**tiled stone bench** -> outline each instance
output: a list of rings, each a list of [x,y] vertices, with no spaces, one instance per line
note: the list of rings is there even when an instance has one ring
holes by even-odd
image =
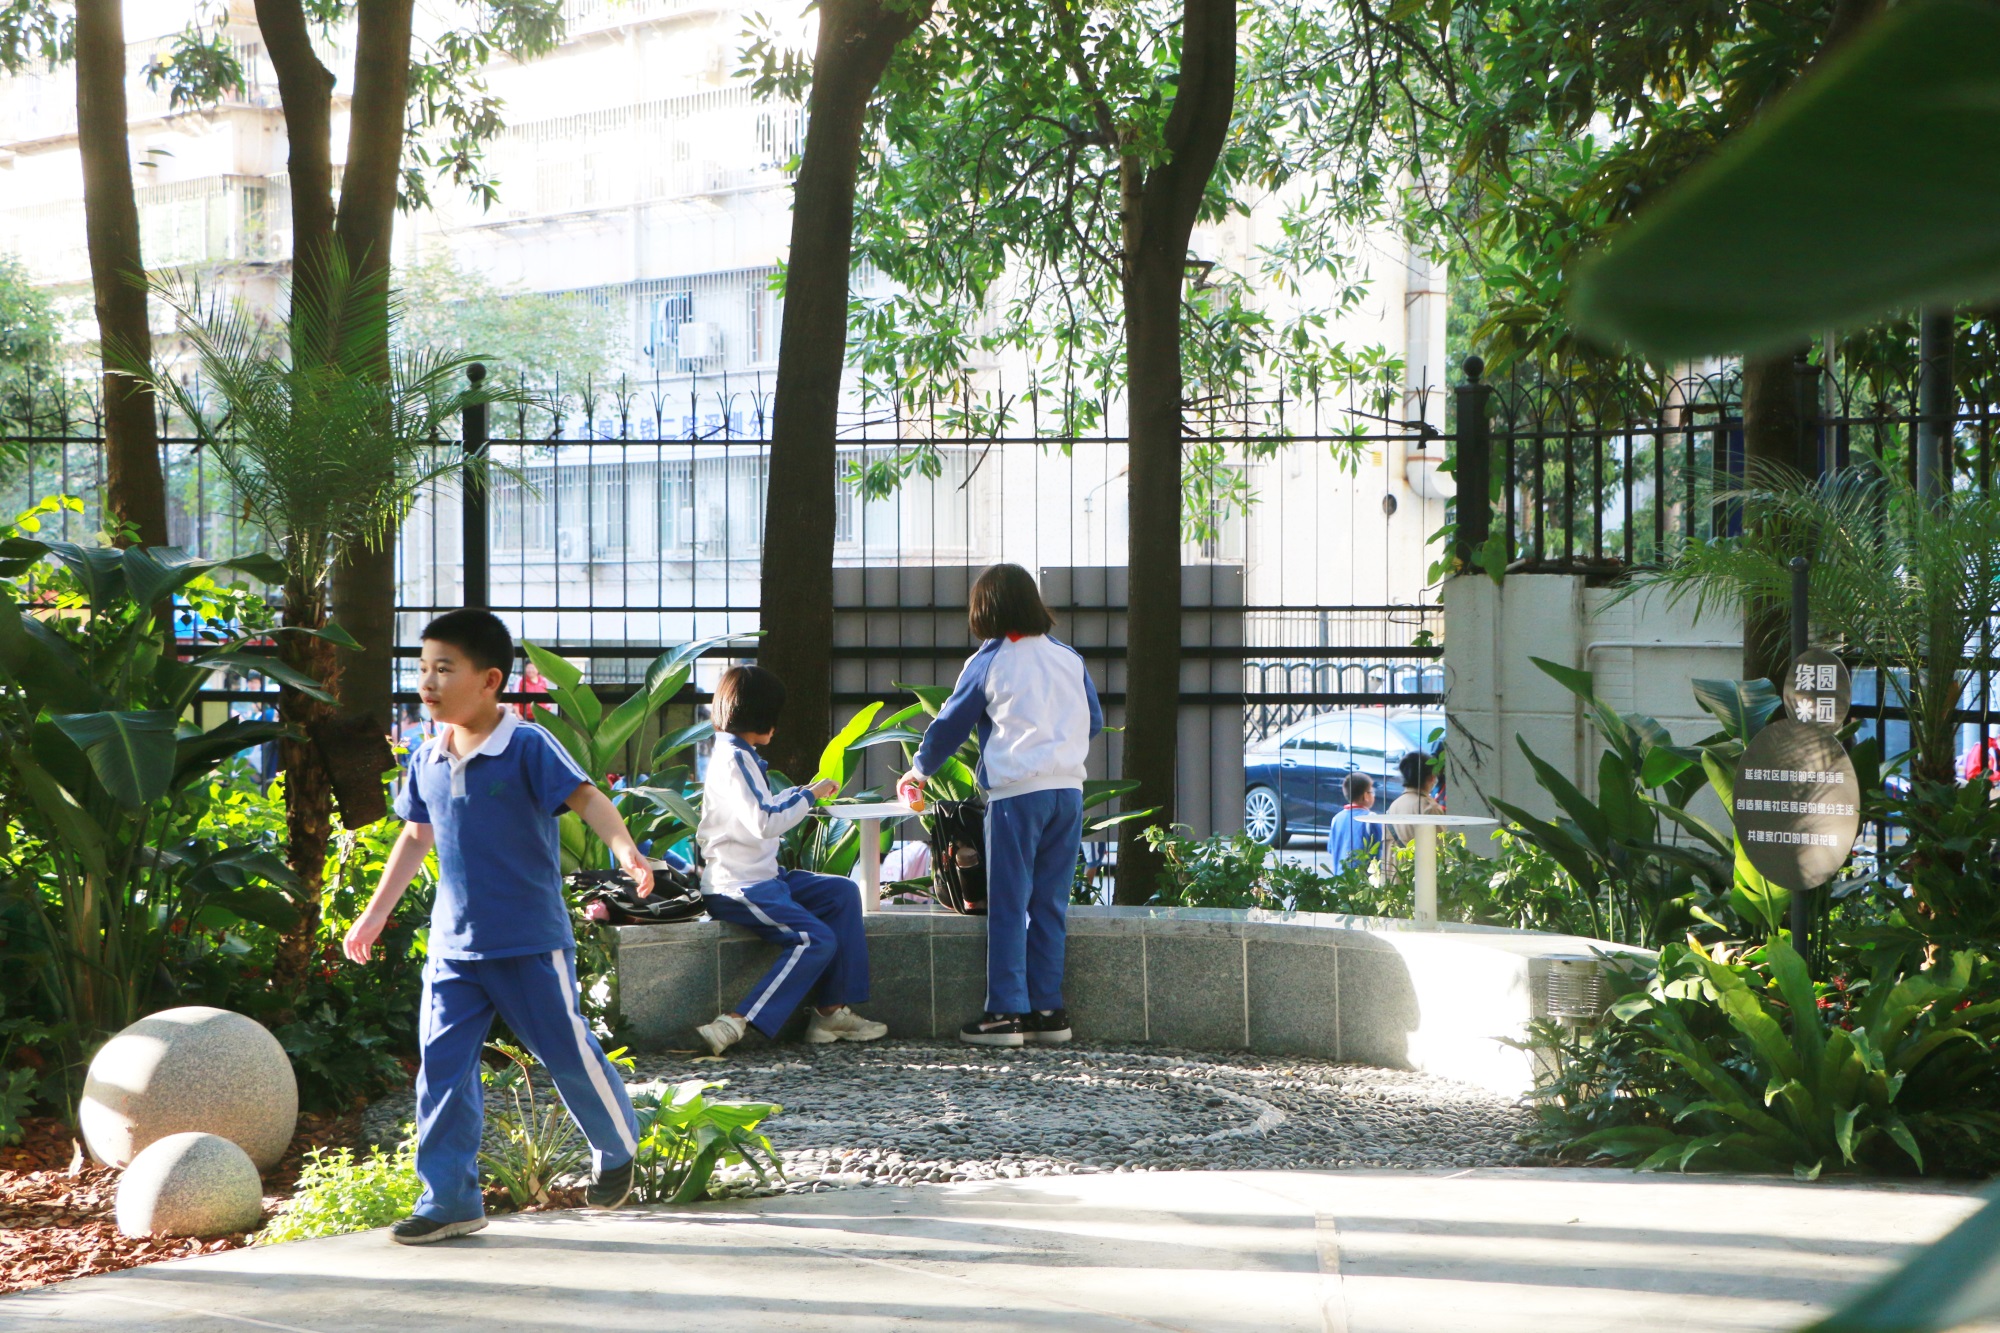
[[[1550,985],[1589,979],[1594,951],[1620,948],[1575,937],[1471,927],[1417,932],[1408,922],[1358,917],[1202,909],[1079,907],[1070,911],[1065,994],[1078,1040],[1301,1055],[1425,1071],[1509,1093],[1532,1087],[1531,1057],[1498,1039],[1523,1036],[1530,1019],[1549,1015]],[[777,952],[743,928],[704,921],[679,925],[627,927],[619,929],[620,998],[638,1045],[654,1049],[694,1047],[693,1027],[739,1001]],[[891,909],[867,917],[874,994],[862,1010],[904,1038],[948,1038],[984,1005],[985,922],[932,909]],[[795,1038],[805,1022],[801,1014],[783,1036]]]

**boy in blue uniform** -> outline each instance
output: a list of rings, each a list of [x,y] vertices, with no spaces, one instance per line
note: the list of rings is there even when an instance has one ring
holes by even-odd
[[[1364,773],[1353,772],[1346,775],[1343,785],[1347,803],[1331,822],[1327,844],[1328,861],[1336,872],[1355,859],[1367,860],[1379,853],[1381,842],[1381,825],[1360,822],[1357,815],[1373,810],[1374,788],[1372,779]]]
[[[368,906],[345,937],[345,952],[364,964],[397,903],[434,845],[441,870],[431,919],[420,1021],[421,1067],[417,1082],[417,1171],[425,1189],[411,1216],[391,1228],[397,1243],[424,1244],[477,1231],[485,1225],[476,1159],[484,1124],[479,1056],[495,1013],[546,1068],[593,1151],[594,1175],[585,1197],[593,1207],[617,1208],[630,1194],[638,1122],[621,1080],[583,1018],[574,966],[575,946],[562,889],[557,818],[566,809],[579,813],[645,895],[651,893],[652,873],[611,803],[548,731],[520,719],[497,702],[513,660],[512,635],[490,612],[466,609],[440,616],[423,631],[419,692],[440,733],[411,752],[394,807],[405,823]]]

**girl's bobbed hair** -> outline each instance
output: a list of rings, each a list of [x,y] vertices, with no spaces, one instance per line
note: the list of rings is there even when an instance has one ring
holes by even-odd
[[[968,600],[968,623],[974,638],[984,641],[1014,635],[1045,635],[1055,627],[1054,617],[1044,602],[1033,576],[1021,565],[1001,562],[983,571],[971,588]]]

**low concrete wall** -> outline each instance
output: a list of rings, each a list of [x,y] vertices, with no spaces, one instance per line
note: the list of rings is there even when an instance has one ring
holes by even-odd
[[[1548,976],[1569,961],[1623,948],[1581,938],[1469,927],[1417,932],[1406,922],[1357,917],[1202,909],[1076,907],[1070,911],[1065,994],[1078,1040],[1302,1055],[1429,1072],[1509,1094],[1533,1087],[1533,1059],[1500,1039],[1523,1036],[1530,1020],[1547,1015]],[[697,1046],[691,1027],[736,1004],[776,956],[776,949],[738,926],[707,922],[619,929],[620,999],[638,1045],[653,1049]],[[985,920],[931,910],[892,909],[867,917],[873,995],[863,1011],[903,1038],[949,1038],[984,1006]],[[801,1014],[782,1035],[795,1038],[805,1022]]]

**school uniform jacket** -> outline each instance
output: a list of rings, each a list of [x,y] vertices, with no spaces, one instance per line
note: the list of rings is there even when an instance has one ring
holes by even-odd
[[[1102,707],[1082,657],[1072,648],[1049,635],[1021,635],[988,640],[969,658],[952,694],[925,733],[912,766],[921,777],[932,776],[976,730],[981,745],[977,782],[992,801],[1048,790],[1082,790],[1089,744],[1103,729]]]
[[[748,743],[730,733],[717,733],[708,765],[704,788],[703,811],[697,834],[703,857],[702,890],[708,893],[735,893],[744,887],[773,879],[779,876],[777,853],[782,835],[809,816],[815,802],[809,789],[800,785],[773,794],[768,781],[766,764]]]

